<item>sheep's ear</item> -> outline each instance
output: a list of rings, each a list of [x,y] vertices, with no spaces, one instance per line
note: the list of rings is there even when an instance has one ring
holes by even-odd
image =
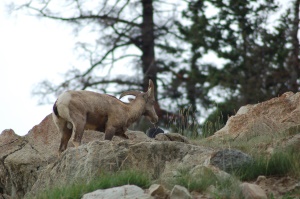
[[[150,96],[154,98],[155,94],[154,93],[154,84],[152,80],[150,78],[149,80],[149,84],[148,91],[146,91],[150,93],[149,96],[150,98]]]
[[[147,96],[149,99],[152,95],[152,88],[149,88],[147,92]]]

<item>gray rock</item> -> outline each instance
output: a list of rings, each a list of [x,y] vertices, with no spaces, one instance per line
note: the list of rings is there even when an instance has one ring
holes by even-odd
[[[253,158],[247,154],[235,149],[224,149],[214,153],[210,159],[210,164],[219,168],[220,169],[230,173],[231,172],[236,169],[246,164],[251,164],[253,160]]]
[[[83,195],[82,199],[149,199],[154,198],[144,193],[144,190],[137,186],[133,185],[125,185],[123,186],[106,189],[103,189],[97,190],[93,192],[86,194]]]

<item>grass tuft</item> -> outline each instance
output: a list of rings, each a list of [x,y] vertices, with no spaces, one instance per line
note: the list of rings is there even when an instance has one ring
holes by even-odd
[[[259,175],[270,176],[283,176],[289,174],[293,175],[294,176],[300,176],[300,171],[299,164],[300,154],[296,152],[296,151],[292,149],[288,149],[288,150],[274,152],[269,158],[263,156],[255,158],[253,162],[249,165],[249,164],[241,166],[240,168],[234,171],[234,174],[241,180],[252,180],[256,179]]]
[[[201,192],[205,190],[211,185],[216,185],[217,181],[217,179],[215,175],[212,171],[206,171],[200,175],[196,175],[191,173],[189,168],[180,168],[182,169],[178,169],[178,175],[175,179],[175,183],[174,184],[180,185],[185,187],[190,191],[194,191]]]
[[[206,167],[200,167],[200,169],[192,172],[190,168],[182,168],[177,170],[178,174],[174,181],[172,184],[180,185],[186,187],[191,193],[192,191],[204,193],[211,195],[214,198],[241,198],[241,191],[239,185],[240,183],[238,179],[232,176],[218,176],[210,169]]]
[[[105,189],[129,184],[138,186],[142,188],[149,188],[151,181],[149,176],[143,172],[130,170],[122,171],[115,173],[103,173],[99,176],[92,180],[88,182],[84,180],[79,180],[69,185],[57,187],[44,191],[40,193],[34,197],[29,195],[29,198],[44,199],[51,199],[55,198],[60,199],[80,199],[86,193],[94,191],[98,189]]]

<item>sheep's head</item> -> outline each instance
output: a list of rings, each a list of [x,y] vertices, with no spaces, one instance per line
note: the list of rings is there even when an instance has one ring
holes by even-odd
[[[127,91],[122,93],[120,97],[121,98],[124,96],[128,95],[132,95],[136,97],[137,98],[142,98],[144,99],[146,103],[144,109],[143,115],[147,117],[152,123],[157,123],[158,121],[158,117],[156,113],[154,108],[155,100],[154,85],[152,81],[153,80],[149,80],[149,84],[148,91],[144,93],[145,92],[133,91]]]

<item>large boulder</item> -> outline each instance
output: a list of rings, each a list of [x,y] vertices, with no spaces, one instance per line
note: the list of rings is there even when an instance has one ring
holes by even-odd
[[[242,139],[248,139],[254,136],[265,134],[271,135],[275,133],[290,133],[291,130],[298,130],[298,127],[300,127],[300,92],[296,93],[288,92],[280,96],[258,104],[242,106],[235,115],[230,117],[224,127],[218,131],[212,136],[208,139],[231,139],[235,140]]]
[[[87,180],[91,179],[98,175],[104,171],[116,171],[124,169],[129,169],[145,171],[147,174],[151,175],[152,179],[157,179],[165,173],[173,173],[180,167],[188,165],[192,168],[198,165],[203,165],[207,163],[213,151],[204,147],[187,144],[179,142],[147,140],[143,142],[131,140],[113,140],[111,141],[94,141],[76,148],[68,148],[61,156],[58,160],[48,166],[40,175],[33,187],[30,194],[34,194],[46,188],[70,183],[83,178]]]
[[[14,198],[21,198],[29,191],[30,191],[33,185],[36,181],[41,171],[50,163],[57,160],[57,153],[60,142],[60,134],[53,122],[51,114],[50,114],[41,121],[41,123],[35,126],[24,136],[17,136],[14,131],[10,129],[4,130],[0,135],[0,194],[6,194],[11,196]],[[86,143],[92,140],[103,138],[103,133],[91,131],[92,132],[85,133],[82,143]]]
[[[247,154],[246,154],[239,150],[233,149],[223,149],[225,150],[221,150],[214,153],[210,159],[210,164],[215,166],[222,170],[223,170],[229,173],[233,171],[234,171],[242,166],[251,164],[253,160],[252,157]]]
[[[0,155],[1,160],[0,167],[0,188],[2,189],[2,193],[10,195],[14,198],[20,198],[31,189],[32,186],[35,182],[41,170],[56,158],[57,149],[59,144],[60,136],[52,120],[51,115],[48,115],[42,122],[31,129],[27,135],[21,136],[16,135],[13,130],[4,130],[0,135],[0,146],[1,150]]]

